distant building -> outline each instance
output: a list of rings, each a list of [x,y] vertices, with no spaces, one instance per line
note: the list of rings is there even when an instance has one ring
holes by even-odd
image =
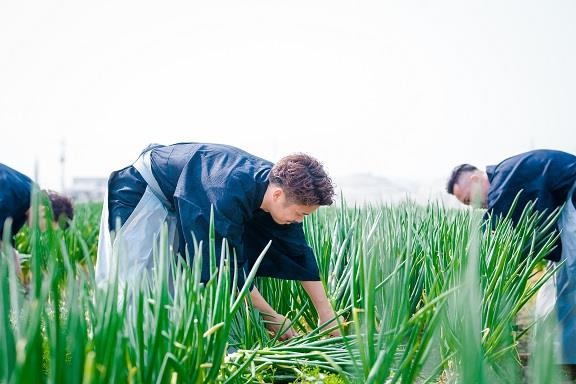
[[[75,177],[72,181],[72,186],[65,193],[72,198],[76,202],[86,202],[103,201],[107,185],[108,179],[104,177]]]
[[[425,205],[431,202],[437,201],[448,207],[463,207],[458,201],[444,190],[445,179],[421,180],[399,179],[393,179],[370,174],[351,174],[334,179],[338,195],[335,203],[339,203],[339,198],[343,197],[346,204],[396,204],[407,200]]]

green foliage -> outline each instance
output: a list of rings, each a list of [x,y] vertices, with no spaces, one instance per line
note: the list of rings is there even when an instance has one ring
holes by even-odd
[[[292,383],[297,384],[344,384],[346,383],[342,377],[338,375],[332,373],[326,372],[321,371],[319,367],[315,367],[313,368],[309,368],[303,369],[299,376],[297,380]]]
[[[26,228],[15,237],[18,250],[29,255],[24,261],[28,281],[24,284],[18,279],[6,234],[0,262],[0,382],[106,383],[111,382],[263,383],[274,382],[374,383],[455,382],[521,382],[521,376],[514,325],[516,316],[550,275],[549,271],[533,284],[529,282],[551,248],[555,235],[548,232],[556,217],[545,217],[527,208],[515,229],[508,218],[499,218],[493,230],[486,230],[480,210],[450,210],[433,203],[423,207],[408,202],[395,206],[334,207],[321,209],[305,220],[305,233],[317,256],[321,277],[334,307],[345,319],[344,336],[331,338],[317,326],[318,317],[300,283],[259,277],[255,283],[272,306],[293,320],[300,336],[281,342],[269,336],[249,298],[247,285],[239,295],[229,276],[234,256],[224,246],[222,255],[196,253],[188,263],[172,253],[163,234],[155,252],[157,268],[127,292],[114,281],[106,287],[95,287],[93,266],[96,255],[100,210],[99,204],[77,205],[75,218],[68,231]],[[553,380],[555,373],[541,364],[550,364],[551,359],[531,362],[531,373],[541,382]],[[199,283],[201,258],[209,258],[214,277],[206,284]]]

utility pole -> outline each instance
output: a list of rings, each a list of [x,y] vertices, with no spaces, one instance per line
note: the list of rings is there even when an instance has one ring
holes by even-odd
[[[34,164],[34,172],[33,170],[34,176],[34,181],[37,183],[39,183],[39,164],[38,157],[35,157]]]
[[[62,192],[64,193],[66,188],[65,179],[65,160],[66,162],[65,153],[65,142],[64,138],[61,142],[60,164],[61,170],[61,185],[60,187]]]

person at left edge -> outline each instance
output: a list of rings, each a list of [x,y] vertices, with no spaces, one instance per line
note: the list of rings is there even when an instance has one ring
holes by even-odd
[[[14,248],[15,243],[14,236],[26,223],[31,223],[32,216],[31,203],[33,186],[33,182],[29,177],[14,169],[4,164],[0,163],[0,244],[4,236],[4,226],[5,222],[8,218],[12,218],[11,235],[10,240],[16,263],[16,268],[19,275],[20,275],[19,255]],[[52,227],[55,228],[59,226],[66,228],[70,220],[72,220],[74,213],[73,204],[69,197],[51,190],[42,190],[48,197],[53,218]],[[46,215],[45,208],[42,204],[39,208],[39,226],[42,231],[46,229]]]

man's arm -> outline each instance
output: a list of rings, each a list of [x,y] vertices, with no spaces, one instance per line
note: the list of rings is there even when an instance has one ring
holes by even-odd
[[[296,332],[291,326],[291,322],[285,317],[277,313],[266,301],[255,286],[254,286],[250,293],[253,305],[261,314],[266,324],[267,329],[276,334],[283,332],[279,338],[281,340],[286,340],[296,336]]]
[[[329,333],[332,336],[341,336],[341,333],[338,327],[337,317],[329,301],[321,281],[301,281],[301,284],[308,294],[318,314],[319,320],[319,325],[321,325],[325,328],[337,327]]]

